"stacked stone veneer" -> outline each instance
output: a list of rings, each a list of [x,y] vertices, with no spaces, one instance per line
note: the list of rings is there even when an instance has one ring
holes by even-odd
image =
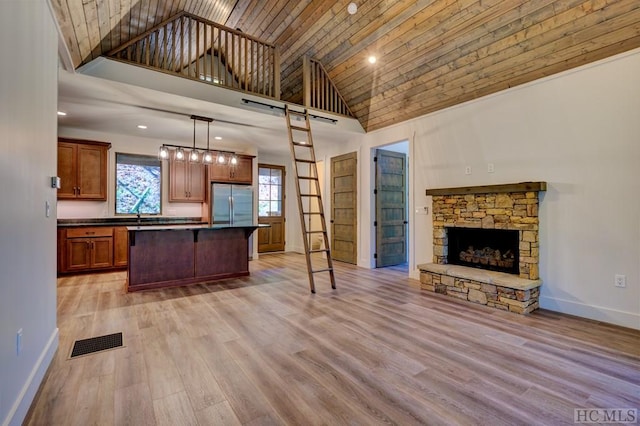
[[[538,192],[515,192],[513,193],[495,193],[460,195],[433,196],[433,219],[434,263],[441,264],[447,264],[448,244],[446,227],[459,227],[493,229],[507,229],[519,231],[519,277],[535,280],[539,279],[538,206]]]
[[[419,265],[422,289],[489,306],[495,308],[523,314],[529,313],[539,307],[539,249],[538,191],[524,191],[522,192],[507,192],[440,195],[433,195],[434,263]],[[447,265],[448,246],[447,231],[449,227],[519,230],[519,275],[490,271],[455,265]]]
[[[514,275],[498,272],[481,270],[464,266],[452,265],[425,264],[418,266],[420,273],[421,289],[443,294],[460,299],[489,306],[494,308],[522,314],[530,313],[539,307],[539,288],[541,281],[520,278]]]

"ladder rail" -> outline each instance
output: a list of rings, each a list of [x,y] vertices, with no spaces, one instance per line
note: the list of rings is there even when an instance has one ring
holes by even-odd
[[[308,274],[311,293],[315,293],[314,273],[329,272],[332,289],[336,288],[334,272],[328,237],[324,207],[322,201],[314,147],[311,131],[308,109],[303,112],[290,110],[285,104],[285,117],[287,124],[290,147],[295,175],[297,198]],[[327,267],[314,270],[311,259],[311,254],[321,252],[326,254]],[[324,249],[311,249],[310,236],[319,233],[323,235]],[[311,222],[311,216],[319,216],[322,230],[308,230],[305,217]],[[312,199],[317,199],[317,211],[306,211],[302,198],[306,198],[310,205]],[[296,153],[296,147],[309,148],[309,157],[303,159],[298,157]],[[296,142],[293,135],[294,131],[307,133],[307,138],[306,142]],[[291,124],[291,116],[304,117],[305,127]],[[302,163],[308,166],[305,174],[301,174],[299,168]],[[300,186],[302,181],[307,182],[306,193],[303,193]],[[311,194],[311,182],[315,182],[315,194]]]

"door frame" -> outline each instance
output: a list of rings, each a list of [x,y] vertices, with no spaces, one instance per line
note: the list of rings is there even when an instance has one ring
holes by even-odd
[[[414,180],[413,153],[414,147],[413,140],[406,138],[391,142],[369,147],[369,166],[370,170],[369,177],[369,195],[370,193],[368,218],[370,225],[370,251],[369,268],[376,268],[376,260],[374,257],[376,249],[376,229],[374,225],[375,217],[376,200],[374,193],[376,182],[375,183],[376,166],[374,159],[377,149],[382,149],[402,152],[406,154],[406,171],[407,229],[407,261],[409,269],[408,275],[413,277],[416,268],[415,251],[415,217],[414,208],[416,195],[412,184]],[[425,233],[424,238],[429,238]]]
[[[375,262],[375,267],[380,268],[402,264],[407,264],[409,260],[408,255],[409,244],[408,243],[408,197],[409,193],[407,188],[408,182],[408,169],[407,165],[408,155],[407,153],[394,150],[389,150],[382,148],[377,148],[375,152],[374,161],[375,171],[374,176],[374,203],[375,207],[374,218],[374,222],[376,234],[376,238],[374,242]],[[404,248],[404,262],[399,262],[387,265],[378,266],[384,260],[381,251],[383,248],[381,243],[384,239],[382,230],[383,224],[389,225],[377,216],[381,209],[380,178],[379,172],[381,169],[379,155],[388,156],[392,156],[396,158],[402,158],[404,163],[402,168],[404,177],[403,188],[403,215],[402,220],[404,224],[403,230]]]
[[[281,205],[282,233],[282,250],[274,250],[260,251],[259,236],[259,232],[256,233],[256,243],[258,254],[273,252],[286,251],[286,205],[286,190],[287,174],[286,167],[282,165],[263,163],[258,163],[258,177],[256,193],[257,203],[259,204],[260,200],[259,191],[260,190],[259,173],[260,168],[278,169],[282,171],[282,179],[281,190],[282,192],[280,201]],[[259,206],[258,204],[256,210],[258,223],[261,223],[262,219],[264,224],[269,222],[270,217],[260,217],[259,212]],[[271,227],[268,230],[271,236]]]

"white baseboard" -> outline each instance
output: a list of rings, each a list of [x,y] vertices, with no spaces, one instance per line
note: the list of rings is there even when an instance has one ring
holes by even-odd
[[[640,329],[640,313],[636,312],[628,312],[610,309],[605,307],[589,305],[573,301],[545,296],[540,296],[540,307],[549,310],[568,314],[617,325],[635,329]]]
[[[39,357],[22,389],[2,425],[5,426],[20,426],[23,422],[49,366],[56,352],[58,345],[59,330],[56,327]]]

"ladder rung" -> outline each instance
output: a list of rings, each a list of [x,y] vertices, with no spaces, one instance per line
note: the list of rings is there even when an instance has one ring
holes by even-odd
[[[310,132],[310,128],[292,125],[289,127],[293,130],[308,132]]]
[[[324,234],[326,232],[322,230],[316,230],[314,231],[306,231],[307,234],[315,234],[320,233]]]
[[[315,162],[316,161],[305,159],[295,158],[294,160],[297,162],[301,162],[305,163],[314,164]]]
[[[308,252],[311,253],[326,252],[330,252],[329,251],[328,249],[313,249]]]
[[[313,273],[317,273],[324,272],[333,271],[333,268],[323,268],[325,269],[314,270],[310,271]]]
[[[306,148],[311,148],[314,146],[311,143],[293,142],[293,145],[297,146],[308,147]]]
[[[302,112],[290,109],[288,109],[289,113],[301,116],[306,116],[306,110]]]
[[[323,215],[323,213],[319,212],[302,212],[302,214],[307,215]]]
[[[300,194],[301,197],[318,197],[319,199],[320,195],[318,194]]]
[[[317,177],[309,176],[298,176],[298,179],[311,180],[318,180],[318,178]]]

